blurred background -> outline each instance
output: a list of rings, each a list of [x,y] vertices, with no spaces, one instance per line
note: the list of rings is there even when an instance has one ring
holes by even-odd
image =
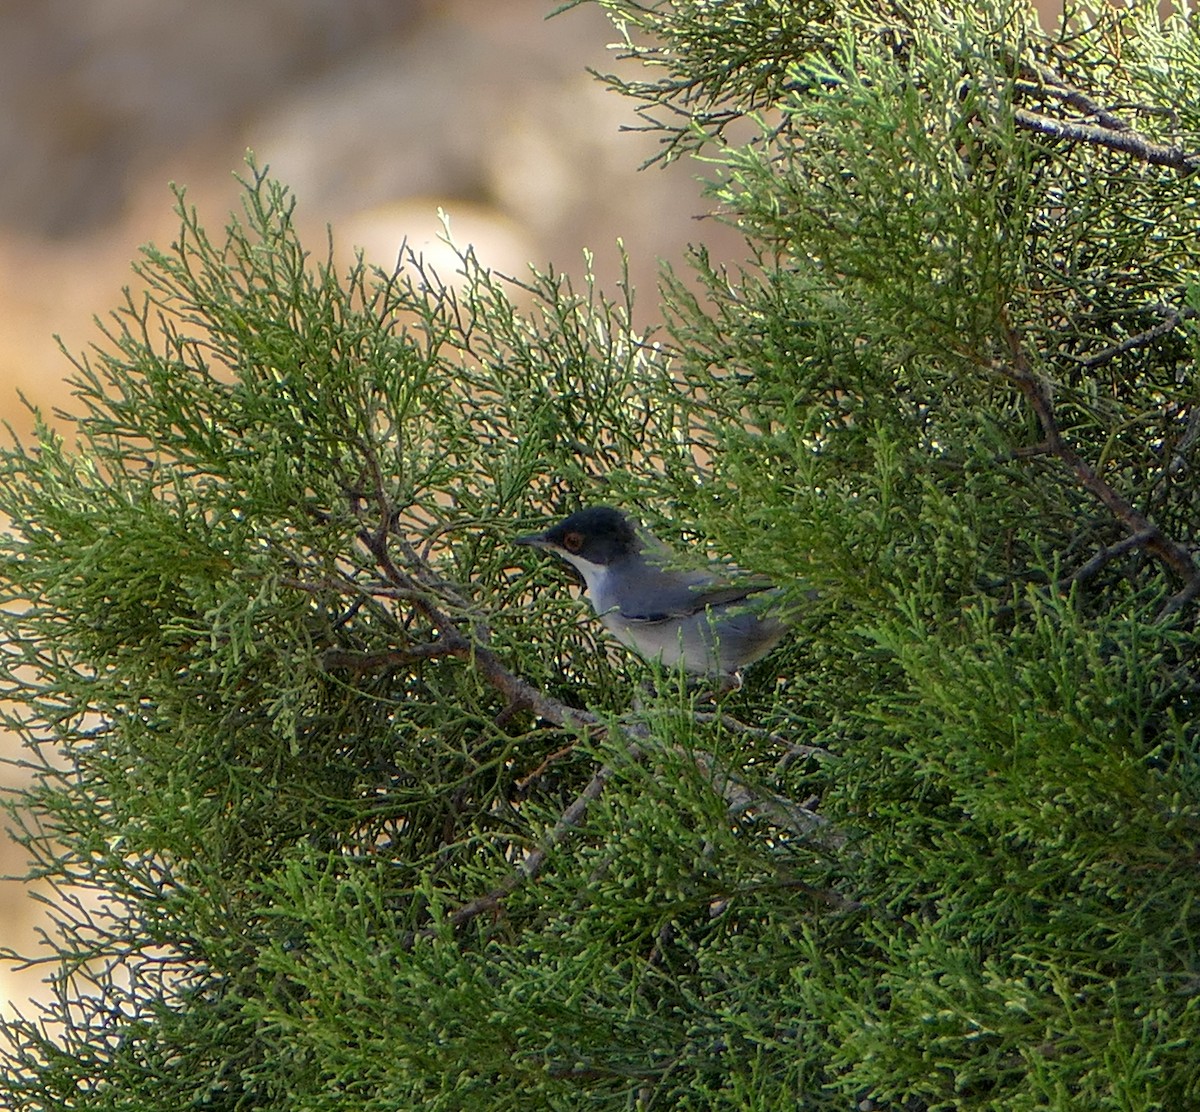
[[[6,170],[0,177],[0,417],[29,426],[12,386],[47,408],[64,401],[62,379],[68,368],[52,336],[78,350],[96,336],[91,317],[115,307],[140,244],[169,242],[177,230],[168,183],[179,182],[215,232],[238,200],[235,180],[248,148],[295,192],[303,236],[320,253],[329,223],[346,258],[355,244],[380,264],[392,265],[401,239],[438,250],[438,206],[448,212],[455,240],[474,243],[484,261],[503,272],[519,272],[530,262],[579,272],[582,246],[594,247],[602,281],[615,278],[616,239],[623,236],[645,293],[653,294],[656,255],[677,256],[688,239],[723,235],[712,223],[698,231],[693,217],[704,210],[691,166],[638,174],[655,141],[619,128],[635,121],[629,103],[593,80],[586,67],[611,68],[615,30],[597,7],[589,4],[549,20],[551,0],[204,0],[5,0],[0,6],[0,153]]]
[[[0,0],[0,285],[0,416],[23,434],[32,424],[17,391],[46,411],[71,404],[64,378],[71,370],[54,337],[78,352],[99,337],[92,319],[117,307],[140,244],[168,245],[178,230],[168,183],[179,183],[214,233],[237,203],[246,150],[295,192],[300,235],[316,254],[323,251],[327,224],[343,260],[359,245],[373,262],[390,268],[403,239],[436,258],[442,208],[458,245],[473,244],[484,265],[520,275],[529,263],[581,275],[583,249],[593,249],[600,286],[612,290],[619,273],[618,237],[628,250],[642,326],[655,319],[657,258],[678,262],[688,242],[703,240],[716,260],[741,258],[740,237],[715,221],[695,222],[709,210],[692,164],[637,170],[656,149],[654,138],[620,129],[636,122],[630,103],[608,91],[586,71],[618,68],[608,45],[618,37],[598,7],[589,4],[547,21],[551,0],[101,0]],[[0,881],[0,946],[31,954],[42,912],[23,881]],[[42,994],[41,972],[15,970],[0,958],[0,1011]],[[0,873],[10,877],[26,869],[22,851],[0,834]],[[20,770],[0,764],[0,784],[19,784]],[[19,755],[17,743],[0,735],[0,757]]]

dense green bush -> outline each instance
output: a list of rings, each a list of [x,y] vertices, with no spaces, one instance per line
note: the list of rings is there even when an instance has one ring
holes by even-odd
[[[3,690],[37,776],[13,807],[52,899],[54,1005],[4,1026],[3,1084],[18,1109],[338,1108],[1179,1109],[1200,1106],[1199,715],[1195,672],[1200,391],[1196,371],[1200,41],[1183,18],[1161,22],[1152,3],[1078,15],[1047,37],[1022,5],[610,1],[645,80],[613,82],[664,137],[663,158],[705,158],[715,205],[746,233],[745,264],[721,268],[702,251],[663,277],[661,332],[631,331],[629,294],[535,272],[519,290],[464,257],[457,292],[411,258],[392,276],[310,259],[296,238],[287,191],[253,170],[242,216],[211,239],[181,197],[179,240],[139,264],[149,297],[131,297],[75,372],[74,443],[47,429],[3,453]],[[678,545],[770,574],[803,606],[795,635],[719,704],[612,649],[556,569],[511,546],[512,537],[580,504],[620,503]]]

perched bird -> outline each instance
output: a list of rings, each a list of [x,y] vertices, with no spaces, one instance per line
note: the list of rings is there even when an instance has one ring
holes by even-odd
[[[579,511],[542,533],[517,538],[516,542],[552,552],[570,564],[581,574],[592,608],[619,641],[649,660],[659,660],[665,667],[681,666],[690,674],[714,676],[731,685],[742,668],[770,652],[790,627],[779,611],[781,592],[764,583],[731,583],[714,571],[672,568],[670,550],[649,533],[636,527],[623,512],[601,505]]]

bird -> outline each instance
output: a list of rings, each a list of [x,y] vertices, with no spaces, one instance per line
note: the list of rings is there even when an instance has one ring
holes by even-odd
[[[715,569],[684,569],[673,565],[672,550],[620,510],[607,506],[595,506],[577,511],[544,532],[515,538],[515,542],[555,554],[576,569],[582,578],[591,607],[618,641],[644,658],[690,674],[718,679],[723,686],[739,686],[741,670],[767,654],[787,633],[791,624],[781,612],[782,591],[765,582],[731,582]]]

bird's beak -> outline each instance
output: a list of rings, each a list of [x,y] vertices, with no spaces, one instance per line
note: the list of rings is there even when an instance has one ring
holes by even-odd
[[[513,543],[517,545],[529,546],[541,549],[545,549],[551,546],[546,539],[544,534],[532,534],[515,538]]]

